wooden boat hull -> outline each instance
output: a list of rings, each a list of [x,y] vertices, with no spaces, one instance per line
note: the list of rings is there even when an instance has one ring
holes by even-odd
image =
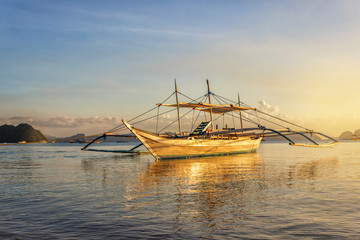
[[[246,136],[234,137],[229,139],[213,138],[212,139],[206,138],[196,138],[192,137],[184,138],[174,138],[164,137],[142,130],[134,128],[125,122],[124,123],[129,129],[144,145],[156,159],[163,159],[186,158],[194,157],[213,156],[236,154],[249,152],[253,152],[257,150],[261,141],[262,137],[254,136]]]

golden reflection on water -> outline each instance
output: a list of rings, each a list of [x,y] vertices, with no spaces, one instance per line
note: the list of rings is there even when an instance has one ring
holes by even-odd
[[[257,153],[251,153],[253,154],[233,155],[234,156],[218,157],[197,158],[173,160],[159,161],[151,163],[147,169],[139,176],[137,188],[140,190],[156,185],[162,182],[171,181],[177,183],[179,188],[183,189],[187,193],[200,192],[212,192],[218,186],[225,185],[232,182],[240,182],[261,177],[263,173],[263,165],[261,159]],[[194,188],[191,186],[198,186],[199,184],[203,188]]]
[[[190,221],[207,225],[207,227],[216,228],[215,220],[220,218],[223,219],[231,215],[232,207],[237,204],[237,211],[242,212],[248,197],[248,193],[252,191],[259,191],[263,185],[261,181],[264,175],[264,170],[262,161],[260,157],[257,153],[249,154],[237,155],[222,157],[216,157],[185,159],[176,160],[158,161],[151,163],[145,171],[138,177],[136,186],[137,192],[140,193],[137,197],[144,197],[143,193],[150,193],[156,195],[166,195],[170,198],[173,198],[176,220],[180,224]],[[244,212],[239,215],[244,216]]]
[[[251,154],[229,155],[231,156],[195,158],[171,160],[151,161],[141,161],[141,157],[137,156],[117,156],[86,159],[82,159],[82,169],[86,172],[96,173],[102,175],[102,180],[103,184],[124,181],[125,175],[128,176],[127,183],[128,188],[132,189],[131,194],[139,194],[157,186],[166,184],[181,189],[182,193],[195,193],[204,192],[224,191],[230,187],[238,187],[239,192],[243,192],[247,182],[252,181],[260,184],[265,180],[274,184],[290,183],[299,180],[314,180],[320,178],[336,178],[338,159],[337,157],[295,161],[290,160],[279,162],[274,161],[264,163],[261,157],[258,153],[249,153]]]
[[[179,229],[184,224],[200,224],[211,230],[226,227],[226,224],[232,224],[237,221],[241,221],[246,218],[259,208],[258,204],[262,204],[276,199],[281,200],[285,196],[277,189],[305,188],[309,189],[308,181],[324,178],[328,179],[336,176],[338,158],[325,158],[309,160],[294,160],[284,161],[268,160],[264,161],[258,153],[252,153],[219,157],[194,158],[186,159],[154,161],[142,161],[140,157],[126,158],[116,157],[104,159],[83,160],[83,169],[92,174],[96,172],[101,176],[104,189],[117,183],[122,189],[121,193],[124,200],[123,206],[130,215],[134,211],[138,212],[142,210],[157,208],[159,213],[167,214],[172,213]]]

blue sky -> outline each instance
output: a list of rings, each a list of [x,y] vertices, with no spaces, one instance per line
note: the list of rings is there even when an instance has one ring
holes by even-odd
[[[360,1],[354,1],[137,1],[32,1],[0,0],[0,123],[14,123],[21,120],[28,121],[47,133],[55,135],[82,132],[91,133],[110,128],[122,118],[129,118],[153,106],[173,92],[173,78],[177,79],[180,91],[192,96],[199,96],[205,92],[205,79],[209,78],[214,92],[235,99],[238,91],[244,101],[256,107],[262,100],[303,124],[336,135],[346,130],[354,131],[360,127],[359,105],[360,99],[358,92],[360,56],[359,44],[360,36]],[[90,121],[82,125],[85,118]]]

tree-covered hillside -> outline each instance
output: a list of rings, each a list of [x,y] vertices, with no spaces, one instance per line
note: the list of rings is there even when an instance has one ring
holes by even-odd
[[[0,126],[0,143],[4,142],[11,143],[15,143],[23,141],[30,142],[47,141],[46,137],[38,130],[34,129],[31,125],[22,123],[17,126],[9,125],[4,125]]]

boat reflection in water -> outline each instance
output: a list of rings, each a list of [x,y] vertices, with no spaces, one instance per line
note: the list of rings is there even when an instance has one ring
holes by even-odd
[[[140,196],[148,198],[152,194],[155,199],[159,199],[166,204],[171,204],[173,217],[178,225],[178,229],[182,229],[184,224],[188,226],[192,226],[194,222],[201,225],[204,229],[208,228],[212,229],[220,227],[224,224],[235,221],[233,218],[244,218],[250,209],[252,198],[257,198],[262,196],[254,193],[261,193],[264,188],[264,169],[262,161],[260,157],[257,153],[215,157],[161,161],[151,163],[144,173],[139,176],[136,188]]]
[[[189,159],[156,161],[150,164],[146,170],[139,178],[137,189],[142,190],[167,182],[173,182],[179,191],[184,194],[201,193],[207,199],[217,198],[215,195],[229,194],[222,192],[230,188],[234,188],[234,183],[240,192],[245,191],[247,181],[259,179],[263,177],[263,165],[260,156],[256,153],[236,155],[218,157],[208,157]]]
[[[127,221],[133,220],[138,226],[140,222],[144,222],[144,232],[149,225],[156,226],[160,223],[163,227],[171,228],[176,232],[186,233],[197,232],[197,236],[208,237],[219,229],[227,229],[232,232],[239,234],[239,225],[250,237],[252,229],[246,229],[245,224],[258,225],[267,224],[266,220],[280,214],[283,224],[291,215],[285,217],[287,209],[292,208],[302,207],[303,201],[295,199],[298,191],[313,192],[311,181],[335,178],[338,160],[334,158],[315,159],[307,161],[303,159],[301,160],[269,159],[263,160],[260,154],[256,153],[229,156],[196,158],[174,160],[150,161],[143,157],[123,158],[115,158],[111,161],[96,159],[83,161],[84,170],[89,171],[91,176],[98,172],[106,192],[106,197],[111,199],[114,207],[114,211],[119,210]]]

